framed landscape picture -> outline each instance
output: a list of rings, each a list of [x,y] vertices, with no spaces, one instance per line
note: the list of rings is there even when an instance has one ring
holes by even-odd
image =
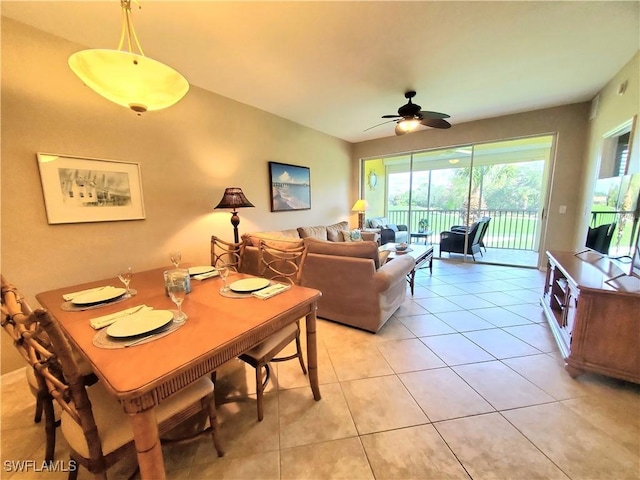
[[[45,153],[38,153],[37,157],[44,197],[47,216],[49,224],[111,221],[144,219],[145,215],[139,164],[113,160],[106,160]]]
[[[271,192],[271,212],[285,211],[304,210],[311,208],[310,182],[310,168],[273,162],[269,162],[269,169]]]

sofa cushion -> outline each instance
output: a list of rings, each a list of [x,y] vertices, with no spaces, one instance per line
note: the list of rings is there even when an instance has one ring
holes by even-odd
[[[311,227],[298,227],[297,231],[298,231],[300,238],[304,239],[305,238],[315,238],[321,240],[328,240],[327,231],[327,226],[313,226]]]
[[[292,229],[283,230],[279,232],[272,232],[276,235],[281,235],[285,237],[290,237],[296,239],[300,239],[300,236],[297,229],[296,228]]]
[[[379,254],[376,242],[365,241],[357,242],[335,242],[323,241],[312,238],[305,238],[304,242],[308,247],[308,253],[322,254],[327,255],[351,257],[370,259],[374,261],[374,265],[376,270],[380,267],[379,259]]]
[[[303,245],[302,240],[298,237],[294,237],[286,235],[282,235],[283,232],[255,232],[257,233],[243,234],[242,237],[243,242],[248,246],[259,247],[260,241],[264,240],[266,244],[275,248],[284,249],[299,247]]]
[[[356,229],[354,230],[342,230],[340,231],[341,235],[341,240],[346,242],[359,241],[363,241],[363,239],[360,231]]]
[[[393,230],[394,232],[398,232],[399,230],[398,226],[395,224],[388,223],[385,227],[386,228]]]
[[[327,240],[337,242],[343,241],[343,237],[341,231],[345,230],[349,230],[349,224],[346,220],[338,223],[330,225],[326,227]]]

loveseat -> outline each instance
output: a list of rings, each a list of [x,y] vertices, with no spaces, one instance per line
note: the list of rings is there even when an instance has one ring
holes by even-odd
[[[373,217],[366,220],[366,228],[375,231],[379,231],[382,246],[387,243],[397,243],[408,242],[408,227],[405,225],[397,225],[390,223],[386,217]]]
[[[301,284],[322,291],[317,313],[319,317],[376,333],[406,299],[406,276],[415,266],[414,258],[406,254],[385,263],[386,257],[381,261],[377,243],[370,241],[344,241],[349,231],[347,221],[335,225],[307,227],[276,232],[263,232],[244,234],[242,238],[244,245],[243,257],[240,267],[241,272],[257,275],[259,271],[259,243],[262,239],[268,244],[281,247],[307,245],[308,253],[302,274]]]

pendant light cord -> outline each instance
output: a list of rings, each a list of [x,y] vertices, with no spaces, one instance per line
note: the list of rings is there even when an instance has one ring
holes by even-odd
[[[122,14],[122,26],[121,35],[118,47],[118,50],[122,50],[125,37],[127,38],[128,50],[131,53],[136,53],[133,51],[134,41],[140,56],[145,56],[136,34],[131,15],[131,0],[121,0]],[[137,0],[133,0],[138,6],[141,10],[141,7]]]

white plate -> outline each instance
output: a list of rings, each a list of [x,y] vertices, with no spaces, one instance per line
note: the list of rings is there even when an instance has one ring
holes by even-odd
[[[104,302],[115,299],[123,295],[126,291],[125,289],[111,286],[107,286],[102,289],[85,293],[73,298],[71,302],[76,305],[86,305]]]
[[[231,290],[237,293],[248,293],[260,290],[270,285],[270,281],[268,279],[260,278],[248,278],[246,279],[238,280],[229,285]]]
[[[189,273],[191,276],[212,272],[215,268],[211,266],[194,266],[196,267],[192,267],[188,268]]]
[[[157,329],[169,323],[173,318],[173,313],[168,310],[152,310],[148,311],[144,311],[124,317],[114,323],[107,328],[107,334],[112,337],[123,338],[140,335]]]

